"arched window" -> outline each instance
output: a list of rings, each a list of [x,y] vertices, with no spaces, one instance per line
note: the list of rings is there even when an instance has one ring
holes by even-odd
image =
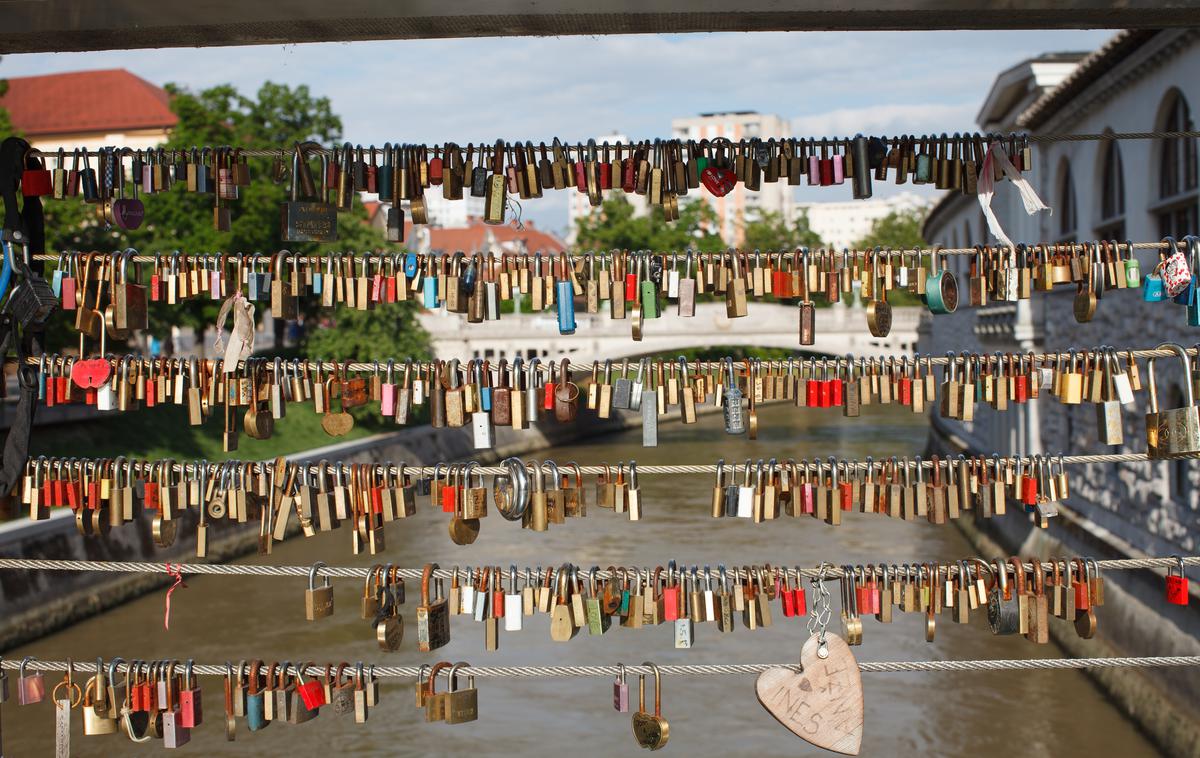
[[[1121,240],[1125,238],[1125,198],[1122,161],[1117,140],[1111,140],[1103,144],[1101,174],[1102,183],[1101,192],[1100,222],[1095,232],[1099,238]]]
[[[1055,209],[1059,220],[1058,232],[1060,242],[1074,242],[1077,226],[1077,212],[1074,188],[1069,164],[1064,160],[1061,165],[1059,176],[1059,187],[1057,197],[1058,202]]]
[[[1163,139],[1159,146],[1159,165],[1158,202],[1153,209],[1158,219],[1159,231],[1161,236],[1172,235],[1180,236],[1195,233],[1197,226],[1197,200],[1198,176],[1196,139]],[[1159,131],[1189,131],[1193,128],[1188,105],[1181,93],[1172,90],[1162,113]]]

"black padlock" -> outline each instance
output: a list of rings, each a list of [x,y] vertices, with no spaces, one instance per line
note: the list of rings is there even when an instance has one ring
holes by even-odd
[[[23,329],[30,327],[41,327],[58,308],[58,299],[46,280],[32,271],[23,256],[19,258],[13,253],[11,244],[7,249],[6,254],[13,269],[19,278],[4,308],[4,312],[14,318]]]

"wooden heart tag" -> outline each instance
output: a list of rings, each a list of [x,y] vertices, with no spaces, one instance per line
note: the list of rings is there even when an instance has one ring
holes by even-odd
[[[329,435],[335,437],[342,436],[348,433],[352,429],[355,419],[348,413],[342,412],[324,414],[321,424],[324,431]]]
[[[852,652],[843,639],[833,634],[826,634],[827,658],[818,656],[818,638],[815,634],[807,640],[801,651],[802,674],[786,668],[773,668],[761,673],[756,681],[756,694],[763,707],[792,732],[815,746],[849,755],[858,755],[861,745],[864,711],[860,669]]]

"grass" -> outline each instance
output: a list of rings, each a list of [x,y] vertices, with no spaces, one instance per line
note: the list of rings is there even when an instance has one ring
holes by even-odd
[[[229,453],[223,452],[222,426],[223,408],[217,408],[201,426],[189,426],[185,406],[165,405],[122,413],[112,413],[94,421],[34,427],[30,447],[30,454],[63,457],[112,457],[123,456],[152,459],[173,458],[179,460],[206,459],[213,462],[229,459],[265,459],[396,429],[396,425],[385,425],[379,418],[377,406],[372,418],[356,418],[355,426],[347,435],[337,438],[328,436],[321,427],[321,417],[312,410],[311,404],[291,403],[285,418],[276,420],[272,438],[257,441],[242,433],[238,434],[238,449]],[[237,411],[237,428],[241,431],[244,408]]]

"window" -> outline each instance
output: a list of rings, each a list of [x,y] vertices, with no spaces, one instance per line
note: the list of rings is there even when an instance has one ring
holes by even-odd
[[[1064,160],[1061,165],[1059,176],[1059,186],[1057,208],[1059,223],[1059,242],[1070,242],[1074,241],[1077,224],[1077,210],[1072,178],[1069,164]]]
[[[1101,173],[1102,183],[1100,216],[1101,221],[1096,231],[1098,237],[1104,239],[1121,240],[1125,238],[1125,225],[1124,221],[1125,209],[1123,170],[1119,147],[1116,140],[1110,140],[1102,146],[1102,164]]]
[[[1180,236],[1195,233],[1198,219],[1196,194],[1198,185],[1196,140],[1179,138],[1161,140],[1159,147],[1159,167],[1158,202],[1154,209],[1158,219],[1160,236]],[[1193,128],[1187,103],[1183,96],[1177,91],[1168,94],[1159,130],[1164,131],[1189,131]]]

